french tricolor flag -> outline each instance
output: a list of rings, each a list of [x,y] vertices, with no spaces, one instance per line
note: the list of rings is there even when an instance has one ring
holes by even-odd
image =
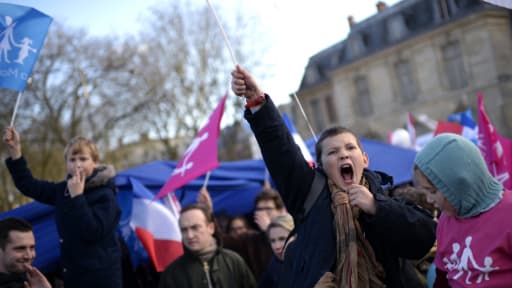
[[[296,144],[298,145],[302,153],[305,160],[313,167],[315,162],[313,159],[302,138],[297,131],[294,126],[292,122],[288,117],[286,113],[283,113],[282,116],[283,119]]]
[[[478,131],[477,127],[473,128],[469,126],[462,125],[458,123],[446,121],[438,121],[438,122],[434,135],[435,136],[439,134],[446,133],[452,133],[460,135],[471,141],[476,142],[478,138]]]
[[[180,205],[173,193],[167,194],[166,201],[152,200],[155,195],[136,179],[130,178],[133,190],[132,211],[130,225],[139,239],[153,263],[158,272],[162,272],[171,263],[183,254],[183,248],[181,240],[181,233],[178,224]]]
[[[406,124],[410,139],[411,147],[416,148],[416,132],[414,124],[414,120],[412,115],[409,111],[407,114]]]

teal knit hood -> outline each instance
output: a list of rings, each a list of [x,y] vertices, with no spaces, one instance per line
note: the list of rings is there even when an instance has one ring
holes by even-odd
[[[462,137],[455,134],[446,133],[437,136],[416,155],[415,162],[416,165],[421,171],[443,195],[456,210],[458,217],[465,218],[472,217],[493,207],[502,198],[503,186],[491,176],[480,152],[476,145]]]

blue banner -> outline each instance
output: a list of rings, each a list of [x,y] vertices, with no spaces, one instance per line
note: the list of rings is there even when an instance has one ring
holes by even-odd
[[[15,90],[20,92],[24,91],[28,79],[42,47],[49,27],[52,21],[51,17],[33,8],[23,6],[4,3],[0,3],[0,87]]]

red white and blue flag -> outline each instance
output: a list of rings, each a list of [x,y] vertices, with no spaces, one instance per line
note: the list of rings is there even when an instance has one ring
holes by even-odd
[[[462,125],[459,123],[447,121],[438,121],[436,129],[434,133],[434,136],[444,133],[452,133],[460,135],[473,142],[476,144],[477,142],[478,131],[477,127],[471,128],[470,126]]]
[[[479,112],[478,131],[479,146],[491,174],[508,190],[512,190],[512,181],[511,177],[512,173],[512,140],[505,138],[498,133],[486,114],[482,94],[478,93],[478,104]]]
[[[222,99],[212,114],[210,115],[208,123],[202,128],[187,149],[170,177],[155,198],[160,198],[198,177],[219,166],[218,159],[218,137],[220,130],[220,124],[224,110],[224,106],[227,97],[227,93]]]
[[[292,122],[288,117],[286,113],[282,113],[282,117],[285,123],[295,142],[299,147],[305,160],[313,167],[315,162],[313,159],[302,138],[298,132],[295,128]]]
[[[410,144],[413,149],[416,149],[416,132],[414,124],[414,120],[411,113],[409,111],[407,114],[407,119],[406,124],[410,139]]]
[[[153,195],[144,185],[134,178],[129,178],[132,185],[133,193],[130,226],[132,228],[158,272],[162,272],[171,263],[183,254],[183,248],[181,240],[181,233],[178,224],[180,205],[172,193],[167,195],[171,200],[166,202],[152,201]]]
[[[450,114],[447,118],[448,121],[456,123],[462,125],[462,130],[461,135],[476,144],[478,144],[478,124],[474,121],[473,116],[471,109],[467,109],[466,111]]]

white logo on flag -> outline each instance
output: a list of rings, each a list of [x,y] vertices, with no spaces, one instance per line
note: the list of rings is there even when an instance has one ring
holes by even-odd
[[[172,174],[173,175],[180,173],[182,177],[185,175],[186,171],[192,168],[194,163],[192,162],[188,162],[188,160],[195,150],[200,146],[201,142],[205,141],[208,137],[208,132],[207,132],[195,138],[185,152],[185,156],[182,164],[180,167],[176,167]]]
[[[29,45],[31,45],[33,40],[27,37],[23,37],[20,43],[16,43],[14,39],[14,27],[16,26],[16,22],[12,23],[12,17],[8,16],[5,16],[5,20],[7,27],[5,30],[0,33],[0,37],[3,37],[0,41],[0,62],[11,63],[11,62],[8,56],[9,51],[14,47],[12,46],[19,48],[18,57],[13,61],[22,65],[23,65],[25,58],[29,56],[29,52],[37,53],[37,50]]]

